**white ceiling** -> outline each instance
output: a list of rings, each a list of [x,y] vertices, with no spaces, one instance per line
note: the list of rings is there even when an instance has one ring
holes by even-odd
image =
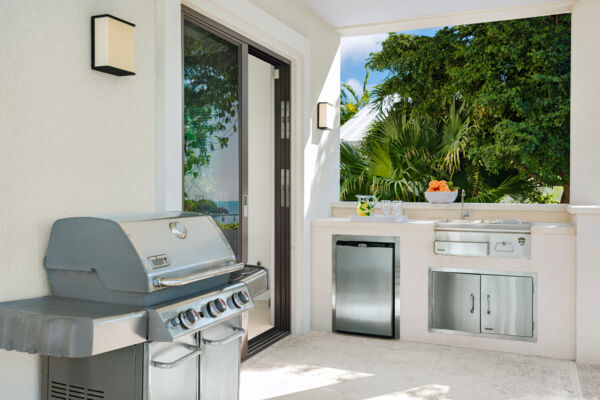
[[[521,16],[525,17],[570,11],[573,0],[301,0],[330,25],[338,30],[342,35],[346,35],[387,32],[396,24],[400,25],[412,22],[408,29],[416,29],[411,26],[426,28],[442,21],[439,17],[450,16],[454,18],[450,23],[460,17],[466,18],[464,23],[481,22],[481,18],[500,19],[506,19],[510,13],[515,14],[515,18]]]

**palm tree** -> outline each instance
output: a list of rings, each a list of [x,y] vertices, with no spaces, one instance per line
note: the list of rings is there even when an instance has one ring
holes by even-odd
[[[354,200],[356,194],[372,193],[379,198],[394,199],[409,201],[422,201],[430,180],[435,179],[452,180],[456,172],[465,175],[461,168],[461,162],[464,158],[470,130],[477,128],[473,125],[470,109],[463,104],[457,107],[454,101],[445,114],[436,119],[425,116],[415,111],[407,111],[403,108],[395,108],[385,114],[380,114],[361,146],[357,148],[343,142],[340,149],[341,163],[341,200]],[[474,201],[483,200],[487,202],[498,200],[515,189],[520,182],[515,177],[510,177],[496,187],[491,187],[478,179],[467,188]]]
[[[366,74],[363,83],[362,93],[359,95],[353,87],[346,83],[342,84],[340,96],[340,125],[342,125],[355,115],[360,110],[370,103],[371,95],[367,87],[369,76],[369,70],[366,70]]]

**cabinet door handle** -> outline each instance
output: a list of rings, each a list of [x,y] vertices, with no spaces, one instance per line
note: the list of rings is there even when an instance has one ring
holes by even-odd
[[[488,293],[486,297],[487,299],[487,313],[488,315],[491,314],[491,303],[490,296]]]
[[[471,306],[470,313],[473,314],[475,309],[475,299],[474,294],[470,294]]]

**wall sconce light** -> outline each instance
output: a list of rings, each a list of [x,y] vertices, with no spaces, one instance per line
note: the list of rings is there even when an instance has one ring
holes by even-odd
[[[317,125],[318,129],[325,130],[330,130],[334,129],[335,113],[335,109],[334,105],[326,102],[318,102],[317,119]]]
[[[134,29],[135,25],[131,23],[107,14],[94,16],[91,19],[91,68],[100,71],[120,76],[135,75],[134,68]]]

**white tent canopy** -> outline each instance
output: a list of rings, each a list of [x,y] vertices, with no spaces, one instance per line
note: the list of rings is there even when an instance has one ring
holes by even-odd
[[[367,134],[371,125],[375,120],[379,112],[372,105],[368,105],[360,110],[340,128],[340,139],[351,144],[356,144],[362,141]]]
[[[340,128],[340,139],[353,145],[361,142],[368,133],[371,126],[376,119],[380,112],[374,104],[369,104],[360,110]],[[400,101],[400,96],[396,94],[386,96],[383,102],[382,112],[386,113],[391,109],[394,104]]]

